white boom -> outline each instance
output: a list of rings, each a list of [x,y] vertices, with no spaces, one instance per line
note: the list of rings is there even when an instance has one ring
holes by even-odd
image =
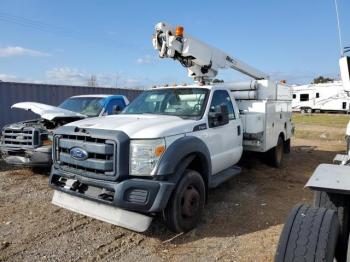
[[[155,25],[155,33],[153,37],[153,45],[155,49],[159,51],[159,56],[162,58],[172,58],[179,61],[182,65],[188,69],[188,75],[198,82],[207,83],[214,79],[217,74],[219,69],[231,68],[249,76],[257,80],[265,79],[269,79],[268,75],[231,56],[192,37],[184,33],[182,27],[173,27],[161,22]]]

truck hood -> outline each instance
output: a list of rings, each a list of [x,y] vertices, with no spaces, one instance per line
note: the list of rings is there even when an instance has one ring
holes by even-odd
[[[51,121],[58,118],[85,118],[86,116],[82,114],[78,113],[68,110],[53,106],[45,104],[34,102],[21,102],[15,104],[11,106],[11,108],[15,108],[27,110],[39,115],[43,118]]]
[[[131,139],[143,139],[165,137],[194,131],[193,130],[194,126],[200,123],[196,120],[184,119],[175,116],[155,115],[151,114],[135,115],[113,115],[96,118],[91,118],[82,120],[67,124],[67,126],[76,126],[82,128],[86,128],[110,130],[117,130],[122,131],[128,135]]]

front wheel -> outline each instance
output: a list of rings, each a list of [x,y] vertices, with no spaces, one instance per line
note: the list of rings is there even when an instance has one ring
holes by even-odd
[[[205,200],[205,185],[202,176],[196,171],[187,169],[184,174],[173,193],[170,199],[164,212],[164,217],[167,227],[171,230],[175,232],[187,232],[194,228],[198,223],[201,217],[204,208]]]

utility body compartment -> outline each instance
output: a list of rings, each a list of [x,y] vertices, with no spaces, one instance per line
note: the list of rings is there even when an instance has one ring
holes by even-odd
[[[282,135],[285,141],[291,138],[293,131],[293,126],[291,120],[292,108],[291,106],[292,92],[290,87],[286,85],[278,84],[268,80],[254,80],[256,81],[237,83],[227,86],[231,91],[231,95],[235,98],[239,109],[243,127],[243,144],[244,150],[260,152],[265,152],[276,146],[279,136]],[[253,91],[255,95],[251,95]]]

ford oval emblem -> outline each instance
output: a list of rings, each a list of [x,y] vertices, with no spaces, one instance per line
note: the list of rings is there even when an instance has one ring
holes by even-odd
[[[87,151],[83,149],[78,147],[75,147],[70,149],[70,155],[73,159],[80,160],[86,160],[88,157],[88,153]]]

